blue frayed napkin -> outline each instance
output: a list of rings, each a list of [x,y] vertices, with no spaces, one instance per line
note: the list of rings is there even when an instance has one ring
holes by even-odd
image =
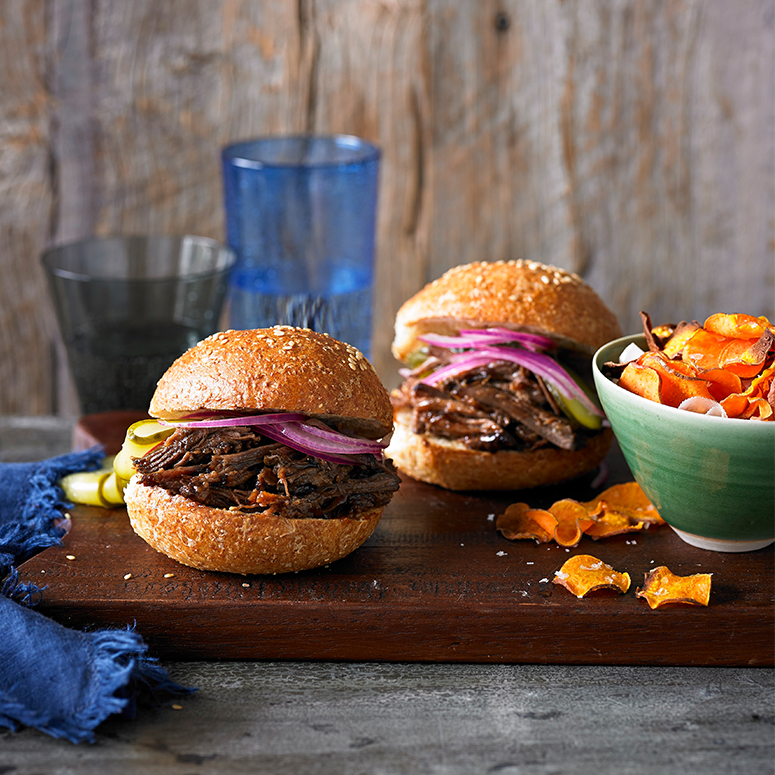
[[[138,701],[148,699],[156,703],[193,691],[172,682],[165,671],[147,655],[147,647],[140,635],[131,629],[84,632],[67,629],[30,608],[45,592],[32,584],[19,583],[16,566],[40,550],[58,544],[67,529],[62,510],[68,506],[57,483],[65,474],[97,469],[103,457],[102,449],[94,448],[83,452],[71,453],[36,463],[0,464],[0,656],[0,728],[16,730],[22,726],[32,726],[55,737],[63,737],[74,743],[94,741],[94,729],[111,714],[133,715]]]

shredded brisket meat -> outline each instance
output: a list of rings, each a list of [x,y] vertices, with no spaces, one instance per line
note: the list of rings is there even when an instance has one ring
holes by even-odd
[[[160,487],[211,507],[275,515],[293,519],[357,517],[358,512],[386,505],[399,486],[400,481],[391,462],[387,460],[377,460],[374,455],[353,456],[353,465],[332,463],[298,452],[282,444],[267,439],[249,426],[195,429],[179,428],[159,446],[135,462],[143,484]]]
[[[517,364],[498,361],[474,369],[446,380],[437,386],[426,385],[421,380],[429,371],[445,364],[445,351],[433,347],[429,360],[414,369],[400,388],[391,397],[394,407],[412,409],[412,431],[463,442],[470,449],[494,452],[500,450],[530,451],[550,445],[566,450],[578,449],[585,445],[589,433],[563,414],[540,378]]]

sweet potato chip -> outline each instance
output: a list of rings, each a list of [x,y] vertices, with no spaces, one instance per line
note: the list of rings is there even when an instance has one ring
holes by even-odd
[[[661,354],[651,353],[643,358],[641,362],[643,366],[653,368],[660,376],[660,402],[666,405],[675,407],[688,398],[698,396],[706,398],[712,398],[705,380],[698,376],[691,366],[678,361],[672,362]]]
[[[732,394],[741,393],[743,389],[741,378],[729,370],[720,369],[711,369],[701,372],[701,376],[708,384],[708,389],[714,400],[719,401]]]
[[[720,401],[720,404],[726,413],[727,417],[736,418],[740,417],[747,409],[749,404],[749,398],[739,393],[727,396]]]
[[[634,481],[611,486],[590,501],[583,504],[592,517],[596,517],[598,521],[608,513],[625,514],[630,516],[638,522],[649,524],[665,524],[655,507],[649,500],[639,485]]]
[[[647,526],[646,522],[637,520],[630,514],[622,512],[610,511],[605,511],[584,533],[594,540],[598,540],[626,533],[639,531],[643,529]]]
[[[616,571],[609,565],[590,555],[576,555],[565,562],[560,570],[556,571],[552,582],[561,585],[579,598],[583,597],[593,591],[603,589],[612,589],[625,594],[630,586],[631,581],[628,573],[620,573]]]
[[[772,418],[775,408],[772,393],[773,378],[775,377],[775,363],[773,363],[752,380],[748,381],[748,387],[735,393],[730,394],[720,400],[721,405],[729,417],[737,417],[743,419],[749,419],[753,417],[764,420]]]
[[[736,314],[716,313],[707,318],[703,326],[709,332],[730,338],[747,339],[758,339],[771,325],[766,318],[759,318],[745,314]]]
[[[757,340],[733,339],[723,349],[719,358],[719,365],[723,368],[736,374],[742,378],[754,378],[762,371],[766,359],[775,342],[775,334],[768,330]]]
[[[693,366],[697,369],[702,370],[721,368],[720,361],[721,355],[725,347],[734,340],[704,330],[699,328],[685,344],[682,350],[682,358],[683,362]]]
[[[775,378],[775,361],[766,368],[760,374],[751,381],[749,387],[745,390],[745,394],[763,397],[769,399],[769,393],[771,392],[773,381]]]
[[[636,589],[636,596],[645,598],[652,609],[670,603],[708,606],[711,589],[711,574],[700,573],[682,577],[674,574],[665,566],[659,566],[645,574],[643,588]]]
[[[577,546],[585,530],[594,525],[594,520],[582,504],[572,499],[563,499],[552,504],[548,510],[555,519],[557,523],[554,530],[554,539],[561,546],[568,548]]]
[[[690,340],[693,335],[701,326],[695,321],[688,323],[684,321],[677,325],[672,334],[664,346],[663,351],[671,360],[677,358],[681,355],[684,345]]]
[[[751,378],[757,375],[761,370],[767,355],[772,347],[775,336],[772,331],[767,330],[757,339],[730,338],[699,329],[682,348],[682,360],[701,372],[719,368],[731,371],[742,378]]]
[[[739,414],[739,419],[749,419],[768,420],[772,418],[773,414],[773,408],[764,398],[749,398],[747,407]]]
[[[681,376],[685,376],[695,378],[697,373],[693,366],[680,360],[671,360],[664,352],[652,352],[643,355],[639,362],[643,365],[650,366],[660,373],[667,371],[670,375]]]
[[[525,503],[516,503],[508,506],[504,513],[498,516],[496,520],[496,528],[507,540],[532,539],[539,543],[549,542],[553,536],[553,525],[551,530],[547,530],[533,518],[534,511]]]
[[[650,400],[661,403],[661,377],[653,368],[645,367],[634,361],[627,364],[620,377],[618,384],[628,390]]]

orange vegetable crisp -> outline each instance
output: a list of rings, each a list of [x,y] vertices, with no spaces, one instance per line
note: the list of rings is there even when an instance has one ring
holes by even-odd
[[[630,586],[631,581],[628,573],[620,573],[616,571],[609,565],[590,555],[576,555],[565,562],[559,571],[555,573],[553,583],[563,586],[580,599],[590,592],[602,589],[613,589],[621,593],[626,593]]]
[[[539,543],[554,541],[561,546],[571,548],[578,545],[584,534],[595,540],[647,528],[650,524],[664,524],[663,520],[636,482],[611,486],[591,501],[584,503],[567,498],[556,502],[547,509],[534,509],[525,503],[513,503],[496,519],[496,529],[508,540],[532,539]]]
[[[668,603],[678,603],[708,606],[711,588],[711,574],[700,573],[683,577],[675,575],[665,565],[653,569],[645,575],[643,588],[636,589],[636,596],[645,598],[652,609]]]
[[[775,416],[775,326],[767,318],[741,314],[719,313],[709,316],[702,327],[696,322],[652,328],[648,315],[642,314],[649,351],[623,366],[617,383],[628,390],[658,403],[702,413],[711,413],[734,418],[773,421]]]

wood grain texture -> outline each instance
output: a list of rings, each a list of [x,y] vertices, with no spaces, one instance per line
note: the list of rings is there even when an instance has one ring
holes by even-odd
[[[346,132],[364,136],[383,147],[373,361],[388,386],[396,382],[396,366],[389,353],[393,316],[403,300],[452,265],[476,259],[530,258],[580,272],[612,306],[625,330],[638,330],[641,308],[658,321],[703,317],[722,309],[775,316],[775,94],[775,11],[771,0],[570,3],[559,0],[304,0],[256,3],[245,0],[97,1],[33,1],[0,5],[0,268],[0,414],[76,412],[73,396],[49,355],[56,335],[37,258],[43,246],[92,234],[190,232],[224,238],[219,150],[227,142],[267,133]]]
[[[705,665],[772,666],[775,637],[773,547],[746,554],[719,554],[690,547],[665,526],[595,542],[586,537],[570,551],[557,545],[505,540],[496,532],[494,516],[519,499],[541,508],[562,497],[591,498],[590,476],[559,487],[502,494],[452,493],[405,478],[372,536],[350,556],[319,569],[274,576],[243,576],[200,571],[183,566],[150,548],[130,528],[125,508],[109,511],[82,506],[72,511],[73,525],[62,546],[49,549],[20,566],[23,580],[48,585],[38,609],[70,627],[123,626],[134,622],[156,655],[171,659],[238,659],[652,665]],[[709,607],[675,605],[653,610],[634,594],[647,571],[664,564],[677,574],[712,573],[713,585]],[[628,594],[598,593],[579,599],[550,581],[565,561],[574,554],[591,554],[633,577]],[[630,478],[620,453],[610,455],[611,483]]]
[[[0,413],[44,414],[50,412],[53,394],[52,350],[49,341],[54,318],[46,305],[45,279],[37,260],[51,233],[54,210],[54,192],[51,184],[50,125],[51,98],[46,81],[46,52],[45,2],[33,0],[28,3],[6,3],[0,14]]]

